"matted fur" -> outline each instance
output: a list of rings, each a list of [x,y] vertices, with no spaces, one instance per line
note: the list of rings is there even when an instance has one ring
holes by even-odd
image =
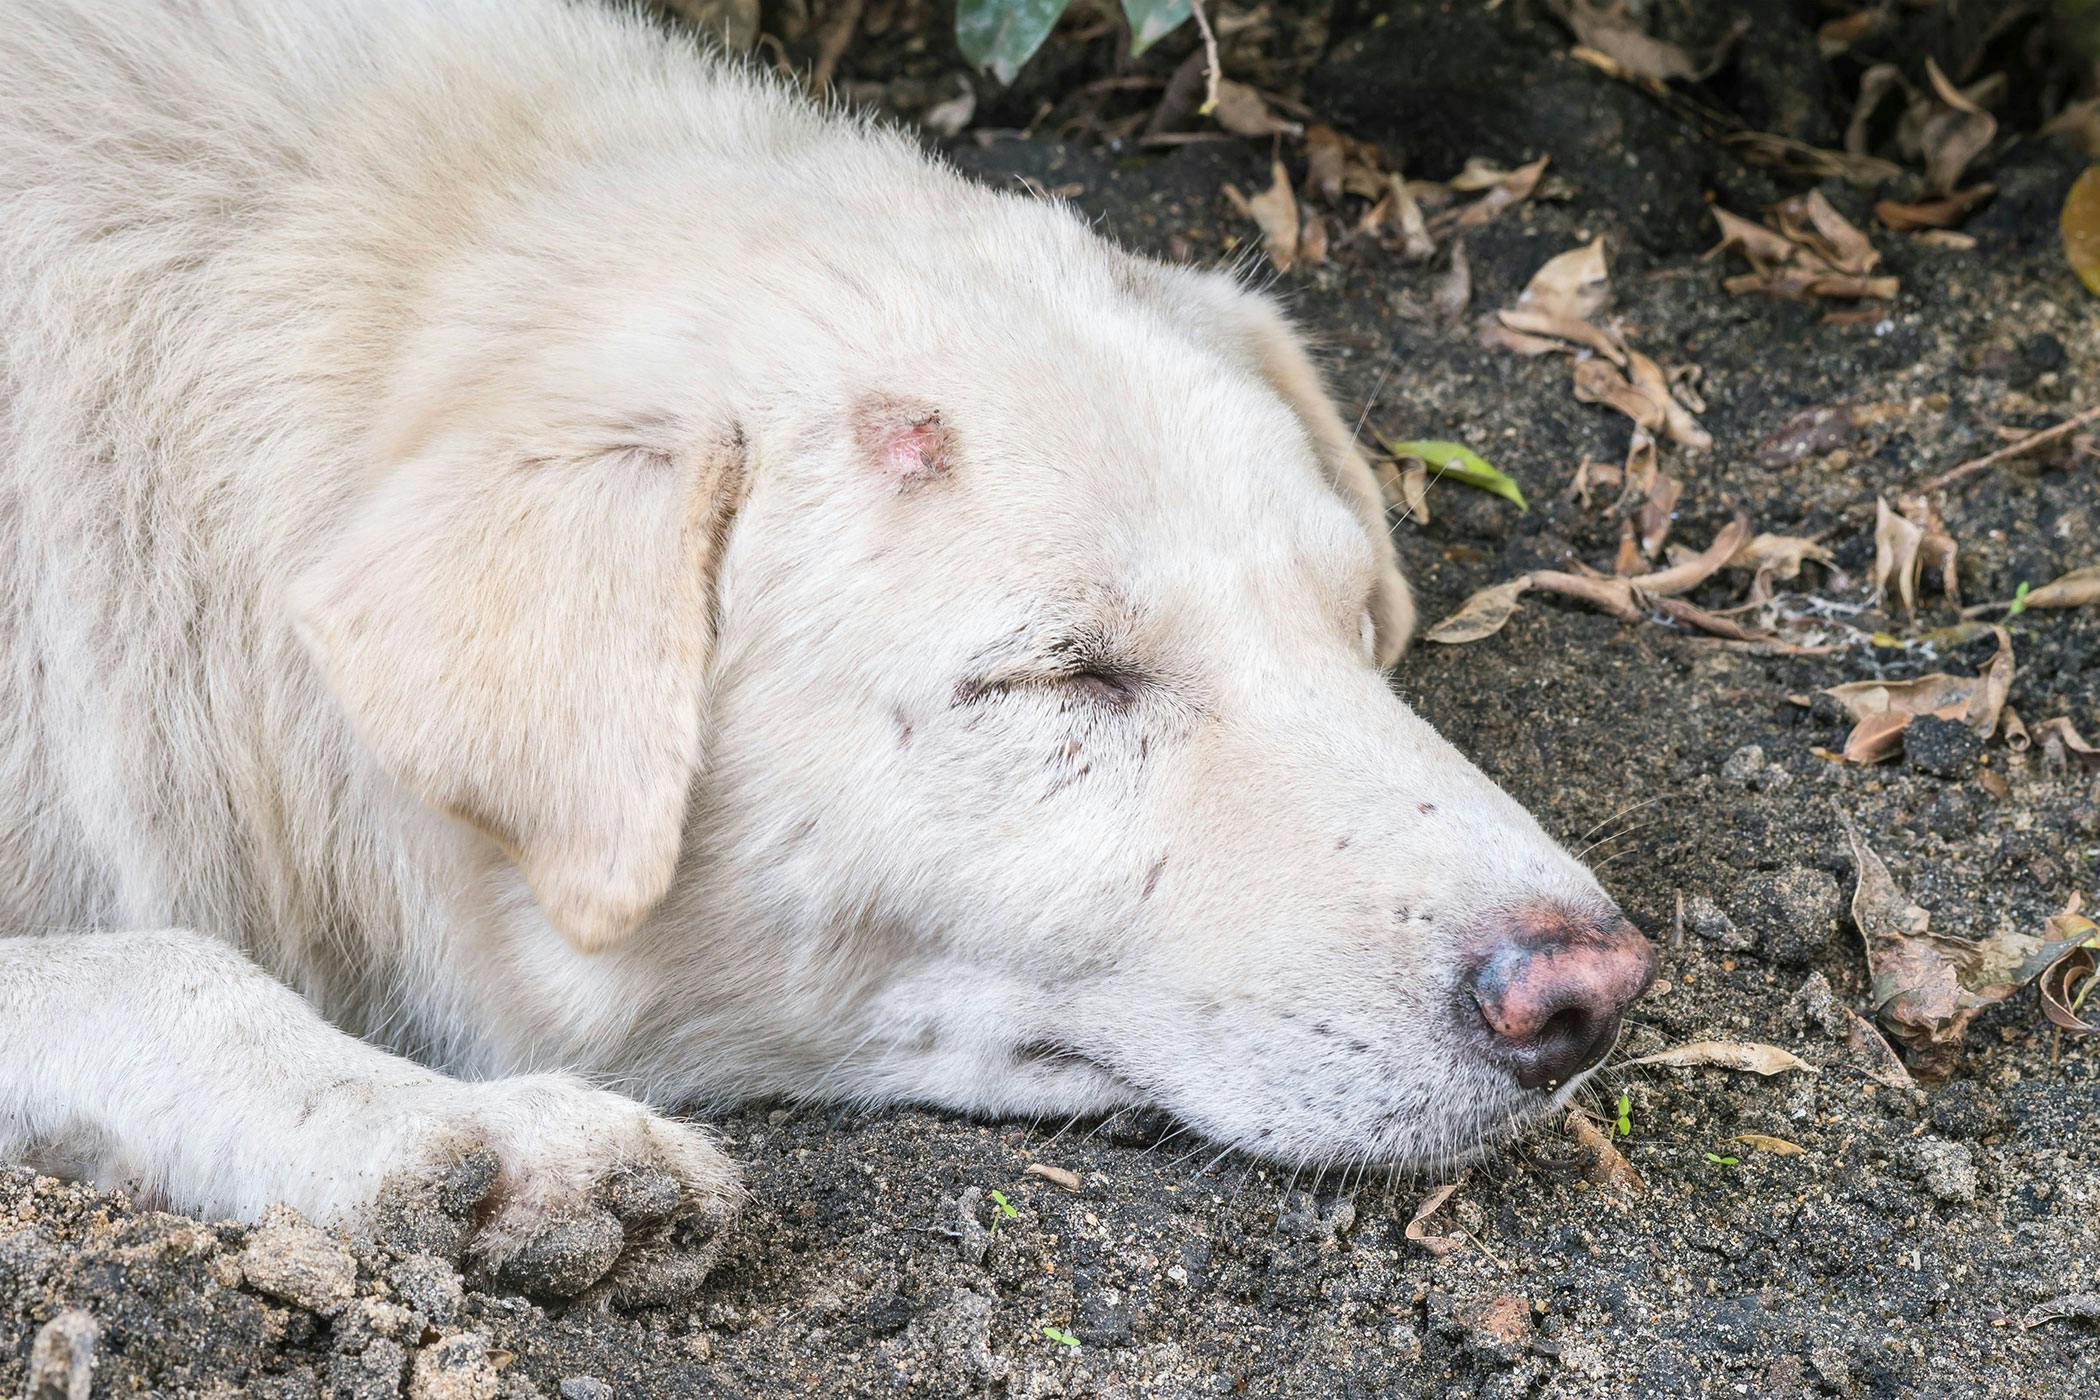
[[[1592,877],[1391,694],[1383,676],[1413,622],[1375,487],[1296,337],[1270,302],[1226,280],[1121,253],[1060,207],[971,185],[886,130],[823,113],[634,19],[545,0],[21,0],[0,26],[0,810],[0,932],[39,935],[0,942],[0,1153],[145,1185],[187,1209],[249,1213],[278,1198],[333,1220],[370,1205],[390,1177],[491,1150],[509,1203],[482,1247],[498,1257],[639,1161],[670,1171],[700,1205],[728,1200],[734,1175],[697,1131],[552,1070],[664,1107],[776,1094],[1040,1114],[1159,1102],[1211,1136],[1285,1161],[1426,1161],[1465,1151],[1562,1097],[1521,1090],[1457,1031],[1459,947],[1480,922],[1525,904],[1608,910]]]

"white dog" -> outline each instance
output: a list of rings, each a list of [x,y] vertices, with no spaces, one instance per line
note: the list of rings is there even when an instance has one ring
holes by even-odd
[[[16,0],[0,34],[0,933],[0,1020],[0,1157],[133,1186],[184,1210],[252,1216],[274,1200],[336,1222],[468,1162],[489,1173],[472,1254],[497,1276],[559,1294],[599,1283],[645,1298],[696,1273],[665,1218],[723,1216],[737,1175],[701,1132],[646,1109],[770,1096],[917,1102],[982,1114],[1064,1114],[1153,1102],[1217,1139],[1284,1162],[1415,1162],[1461,1154],[1556,1105],[1607,1049],[1652,957],[1585,869],[1388,691],[1413,616],[1371,477],[1278,311],[1231,281],[1126,255],[1061,207],[976,187],[896,135],[817,110],[632,18],[539,0]]]

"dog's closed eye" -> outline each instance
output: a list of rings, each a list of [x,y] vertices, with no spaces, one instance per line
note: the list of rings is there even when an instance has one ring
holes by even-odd
[[[1080,693],[1091,701],[1113,708],[1121,709],[1135,702],[1143,679],[1131,671],[1105,666],[1093,666],[1058,677],[1060,685]]]

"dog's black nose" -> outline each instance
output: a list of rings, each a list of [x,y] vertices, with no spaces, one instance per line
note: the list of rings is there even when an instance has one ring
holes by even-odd
[[[1503,920],[1478,940],[1466,981],[1488,1057],[1508,1070],[1527,1089],[1556,1089],[1601,1061],[1616,1041],[1624,1011],[1654,981],[1655,953],[1647,939],[1615,911],[1603,919],[1575,916],[1557,907],[1543,906]]]

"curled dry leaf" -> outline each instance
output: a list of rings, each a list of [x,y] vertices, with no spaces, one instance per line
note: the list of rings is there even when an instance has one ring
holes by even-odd
[[[2045,609],[2079,607],[2100,604],[2100,565],[2091,565],[2075,569],[2040,587],[2029,591],[2024,597],[2024,606],[2029,609],[2040,608]]]
[[[1299,134],[1304,128],[1298,123],[1289,121],[1276,115],[1260,92],[1248,85],[1226,78],[1219,78],[1216,87],[1216,101],[1209,113],[1222,129],[1237,135],[1256,137]]]
[[[1682,494],[1682,483],[1672,476],[1655,473],[1635,520],[1639,534],[1639,548],[1643,556],[1653,559],[1664,546],[1673,520],[1675,508]]]
[[[1224,192],[1240,213],[1253,221],[1260,230],[1269,259],[1279,272],[1288,272],[1297,260],[1301,225],[1297,204],[1284,163],[1279,159],[1272,162],[1272,183],[1268,189],[1250,199],[1231,184],[1224,185]]]
[[[1624,1186],[1637,1191],[1643,1188],[1644,1183],[1608,1134],[1581,1110],[1571,1110],[1564,1125],[1569,1136],[1590,1158],[1584,1172],[1585,1180],[1601,1188]]]
[[[1077,1174],[1067,1169],[1046,1163],[1036,1162],[1028,1165],[1024,1170],[1024,1174],[1037,1177],[1052,1183],[1068,1191],[1078,1191],[1081,1186],[1081,1181]]]
[[[1784,1072],[1797,1071],[1815,1075],[1819,1070],[1783,1048],[1760,1042],[1702,1040],[1623,1062],[1625,1066],[1656,1065],[1671,1067],[1713,1067],[1768,1076]]]
[[[1783,1156],[1802,1155],[1806,1149],[1792,1141],[1763,1133],[1747,1132],[1724,1139],[1722,1146],[1746,1146],[1756,1150]]]
[[[1738,251],[1751,265],[1751,273],[1724,279],[1724,287],[1732,293],[1758,292],[1793,298],[1883,299],[1895,296],[1899,285],[1894,277],[1868,275],[1881,259],[1864,234],[1846,220],[1816,192],[1783,202],[1768,213],[1768,225],[1759,225],[1717,207],[1713,210],[1723,238],[1716,251]]]
[[[1397,243],[1404,257],[1411,261],[1421,261],[1433,256],[1436,246],[1420,206],[1407,183],[1397,173],[1386,176],[1383,191],[1359,220],[1355,232],[1388,245]]]
[[[1541,158],[1510,172],[1475,201],[1440,214],[1431,224],[1430,232],[1438,237],[1450,231],[1477,228],[1490,222],[1510,208],[1530,197],[1536,189],[1549,161],[1548,157]]]
[[[1567,350],[1567,346],[1556,342],[1568,342],[1588,348],[1619,366],[1627,363],[1627,350],[1618,338],[1588,322],[1550,314],[1541,310],[1521,307],[1496,313],[1498,322],[1510,331],[1531,338],[1553,338],[1543,341],[1539,349],[1525,353],[1555,350]]]
[[[1926,495],[1900,497],[1897,510],[1891,510],[1885,499],[1877,499],[1876,552],[1872,584],[1878,603],[1886,598],[1889,584],[1893,583],[1907,616],[1915,616],[1919,577],[1924,569],[1938,566],[1943,594],[1949,603],[1958,606],[1957,546]]]
[[[1698,423],[1692,412],[1680,401],[1672,381],[1653,360],[1640,352],[1628,349],[1628,367],[1634,387],[1647,397],[1661,404],[1663,415],[1663,427],[1670,440],[1688,448],[1703,450],[1712,446],[1713,439]]]
[[[1908,1090],[1915,1087],[1915,1081],[1888,1040],[1871,1021],[1846,1008],[1843,1012],[1848,1019],[1847,1051],[1854,1064],[1870,1078],[1890,1089]]]
[[[2009,635],[2003,627],[1993,627],[1999,649],[1981,676],[1967,677],[1936,673],[1904,681],[1862,681],[1827,688],[1822,692],[1838,701],[1855,723],[1842,751],[1845,761],[1864,764],[1882,761],[1900,750],[1903,732],[1912,720],[1922,715],[1961,721],[1986,738],[1998,728],[2015,670]]]
[[[2061,773],[2073,766],[2088,770],[2100,767],[2100,751],[2084,739],[2068,716],[2060,716],[2043,722],[2036,727],[2035,733],[2042,745],[2045,761],[2051,770]]]
[[[1602,235],[1582,247],[1558,254],[1540,267],[1519,297],[1517,307],[1560,320],[1585,323],[1610,303],[1611,285]]]
[[[1723,136],[1723,143],[1737,148],[1752,162],[1816,180],[1840,179],[1860,189],[1874,189],[1904,175],[1902,167],[1888,160],[1862,153],[1829,150],[1771,132],[1741,131]]]
[[[1697,555],[1666,568],[1630,580],[1631,585],[1640,592],[1658,596],[1670,596],[1687,592],[1723,568],[1748,541],[1750,534],[1747,520],[1739,516],[1718,532],[1708,547]]]
[[[2100,1033],[2100,1026],[2084,1018],[2082,1006],[2093,990],[2096,971],[2100,971],[2100,925],[2081,913],[2081,897],[2073,893],[2063,912],[2047,920],[2047,938],[2066,945],[2064,952],[2046,967],[2037,980],[2041,1006],[2048,1021],[2062,1029],[2081,1034]]]
[[[1406,1239],[1419,1244],[1438,1257],[1444,1257],[1462,1248],[1464,1243],[1459,1237],[1433,1235],[1428,1232],[1427,1222],[1445,1203],[1458,1188],[1458,1182],[1440,1186],[1425,1198],[1407,1224],[1404,1232]]]
[[[1502,630],[1516,609],[1518,598],[1532,586],[1532,576],[1527,574],[1475,592],[1462,603],[1458,610],[1422,633],[1422,641],[1451,645],[1475,642]]]
[[[1472,279],[1463,236],[1452,241],[1449,266],[1445,276],[1439,283],[1432,297],[1432,309],[1439,323],[1453,325],[1462,319],[1470,302],[1472,293]]]
[[[1662,428],[1665,418],[1663,405],[1635,386],[1609,362],[1601,359],[1578,360],[1574,368],[1574,396],[1581,402],[1606,404],[1634,421],[1637,426],[1652,433]]]
[[[1905,147],[1924,158],[1926,187],[1930,193],[1943,196],[1954,193],[1966,168],[1992,143],[1998,124],[1967,92],[1956,89],[1932,58],[1926,58],[1926,72],[1932,91],[1917,96],[1906,114],[1901,138]]]
[[[1835,562],[1831,551],[1810,538],[1761,533],[1746,542],[1727,562],[1727,566],[1749,568],[1784,581],[1795,579],[1805,563],[1811,561],[1826,565]]]
[[[2081,940],[2076,932],[2062,937],[2055,928],[2040,936],[2005,929],[1978,941],[1930,932],[1930,913],[1907,898],[1842,806],[1836,811],[1852,847],[1858,876],[1852,903],[1853,918],[1863,938],[1870,975],[1869,995],[1879,1021],[1908,1053],[1911,1071],[1928,1081],[1946,1077],[1958,1062],[1963,1034],[1975,1015],[2038,978]]]
[[[1874,207],[1875,216],[1888,228],[1901,232],[1953,229],[1996,194],[1998,187],[1989,183],[1980,183],[1947,195],[1909,203],[1890,200],[1878,201]]]

